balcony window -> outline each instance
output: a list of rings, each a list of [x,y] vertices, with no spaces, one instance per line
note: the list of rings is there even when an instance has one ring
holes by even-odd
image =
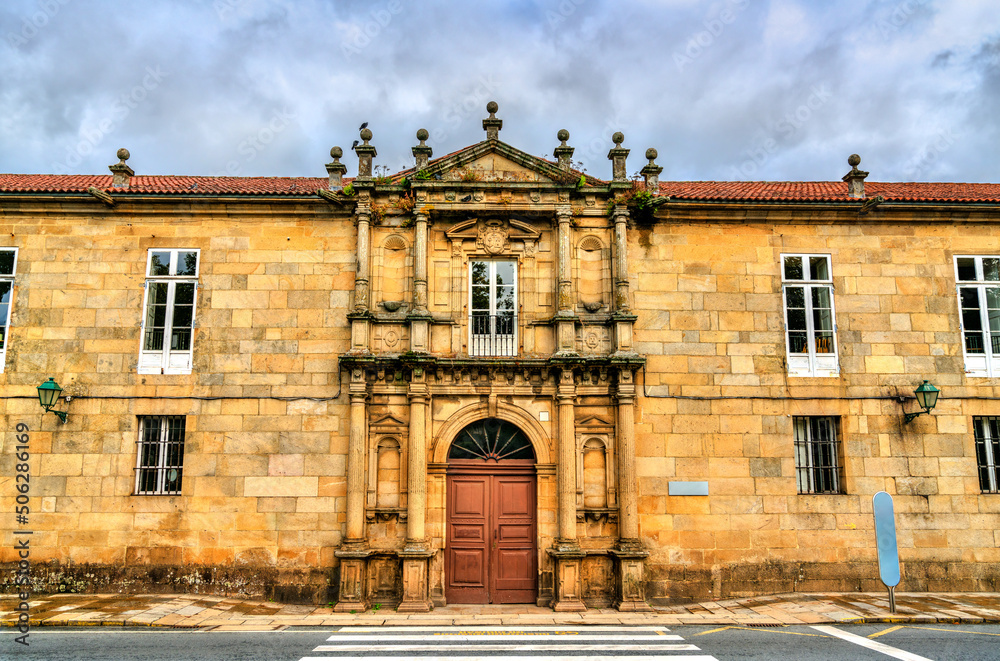
[[[517,304],[517,263],[513,261],[477,261],[470,262],[469,339],[469,354],[473,356],[513,356],[517,354],[518,341]]]

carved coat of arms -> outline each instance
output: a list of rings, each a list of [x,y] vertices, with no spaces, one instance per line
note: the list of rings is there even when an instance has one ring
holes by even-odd
[[[501,220],[488,220],[480,228],[477,243],[480,248],[492,255],[500,254],[506,251],[509,245],[509,230]]]

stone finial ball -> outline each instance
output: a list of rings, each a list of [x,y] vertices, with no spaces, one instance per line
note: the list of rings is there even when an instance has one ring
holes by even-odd
[[[422,128],[416,132],[416,138],[421,141],[426,141],[429,137],[429,133],[426,129]]]
[[[498,110],[498,104],[494,101],[489,101],[486,108],[488,113],[495,114]]]
[[[338,159],[343,156],[343,152],[342,148],[338,146],[334,146],[330,151],[330,154],[333,159]]]
[[[557,133],[557,137],[560,141],[564,142],[568,140],[570,136],[568,130],[564,129],[560,129]]]
[[[614,133],[612,137],[612,140],[616,145],[620,145],[624,141],[624,137],[623,133],[619,131]]]
[[[360,135],[361,139],[367,142],[371,139],[373,135],[371,130],[367,128],[361,130]]]
[[[853,154],[848,157],[848,162],[851,167],[856,167],[860,164],[861,160],[860,156],[857,154]]]
[[[651,161],[656,159],[658,155],[657,149],[653,148],[648,148],[645,153],[645,157]]]
[[[130,152],[125,148],[121,148],[117,150],[116,156],[122,161],[130,159]]]

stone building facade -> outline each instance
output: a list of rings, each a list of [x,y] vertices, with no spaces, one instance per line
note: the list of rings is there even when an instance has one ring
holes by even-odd
[[[539,603],[564,611],[611,605],[629,611],[671,601],[797,590],[872,590],[878,585],[870,498],[882,489],[894,495],[904,590],[997,590],[1000,576],[1000,361],[1000,185],[868,183],[856,157],[841,182],[660,182],[655,149],[635,180],[628,178],[623,135],[612,136],[610,180],[575,171],[565,130],[550,162],[500,141],[501,121],[490,103],[484,141],[435,160],[420,130],[413,169],[375,177],[373,134],[361,131],[357,176],[348,180],[339,147],[323,178],[146,177],[132,173],[123,149],[110,176],[0,175],[0,283],[3,348],[0,498],[8,521],[20,505],[16,472],[28,468],[27,524],[4,525],[0,561],[16,565],[18,530],[30,528],[35,589],[184,589],[329,602],[348,612],[379,604],[417,612],[446,603]],[[63,386],[65,425],[39,408],[35,388],[50,377]],[[933,413],[903,422],[923,379],[942,391]]]

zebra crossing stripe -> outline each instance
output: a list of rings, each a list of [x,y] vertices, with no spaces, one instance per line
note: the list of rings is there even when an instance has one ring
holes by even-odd
[[[683,640],[682,636],[669,634],[661,635],[601,635],[579,634],[570,633],[566,635],[552,634],[541,632],[535,634],[516,632],[508,634],[504,632],[494,633],[484,633],[477,634],[452,634],[444,633],[436,636],[418,635],[383,635],[375,639],[370,635],[335,634],[327,639],[328,642],[338,641],[349,642],[377,641],[384,642],[390,641],[397,642],[426,641],[430,640],[441,641],[465,642],[482,641],[537,641],[542,638],[572,641],[621,641],[625,642],[642,641],[676,641]]]
[[[627,632],[631,633],[669,631],[669,628],[653,626],[587,626],[581,629],[564,626],[526,626],[520,627],[508,625],[503,627],[485,625],[471,626],[456,625],[452,627],[457,631],[466,632],[478,632],[487,631],[500,633],[511,632],[557,631],[562,632],[577,632],[582,630],[588,632],[610,632],[614,633]],[[446,626],[453,625],[429,626],[394,626],[374,627],[347,625],[339,628],[340,633],[377,633],[381,635],[397,631],[410,632],[426,631],[439,632]]]
[[[435,644],[423,645],[321,645],[314,648],[313,652],[361,652],[365,651],[392,652],[441,651],[458,650],[527,652],[532,651],[593,651],[597,652],[620,651],[699,651],[700,648],[692,644],[668,644],[652,646],[648,645],[617,645],[611,646],[594,644],[588,645],[569,644],[511,645],[465,645],[461,644],[451,645],[439,645]]]
[[[618,655],[605,653],[600,655],[588,656],[502,656],[507,661],[538,661],[542,658],[546,661],[605,661],[609,659],[637,659],[631,655]],[[340,661],[371,661],[375,659],[382,661],[414,661],[414,656],[351,656],[322,657],[310,656],[301,658],[300,661],[330,661],[333,657]],[[719,661],[715,656],[707,655],[642,655],[642,661],[674,661],[678,659],[684,659],[688,661]],[[420,661],[497,661],[498,656],[419,656]]]

